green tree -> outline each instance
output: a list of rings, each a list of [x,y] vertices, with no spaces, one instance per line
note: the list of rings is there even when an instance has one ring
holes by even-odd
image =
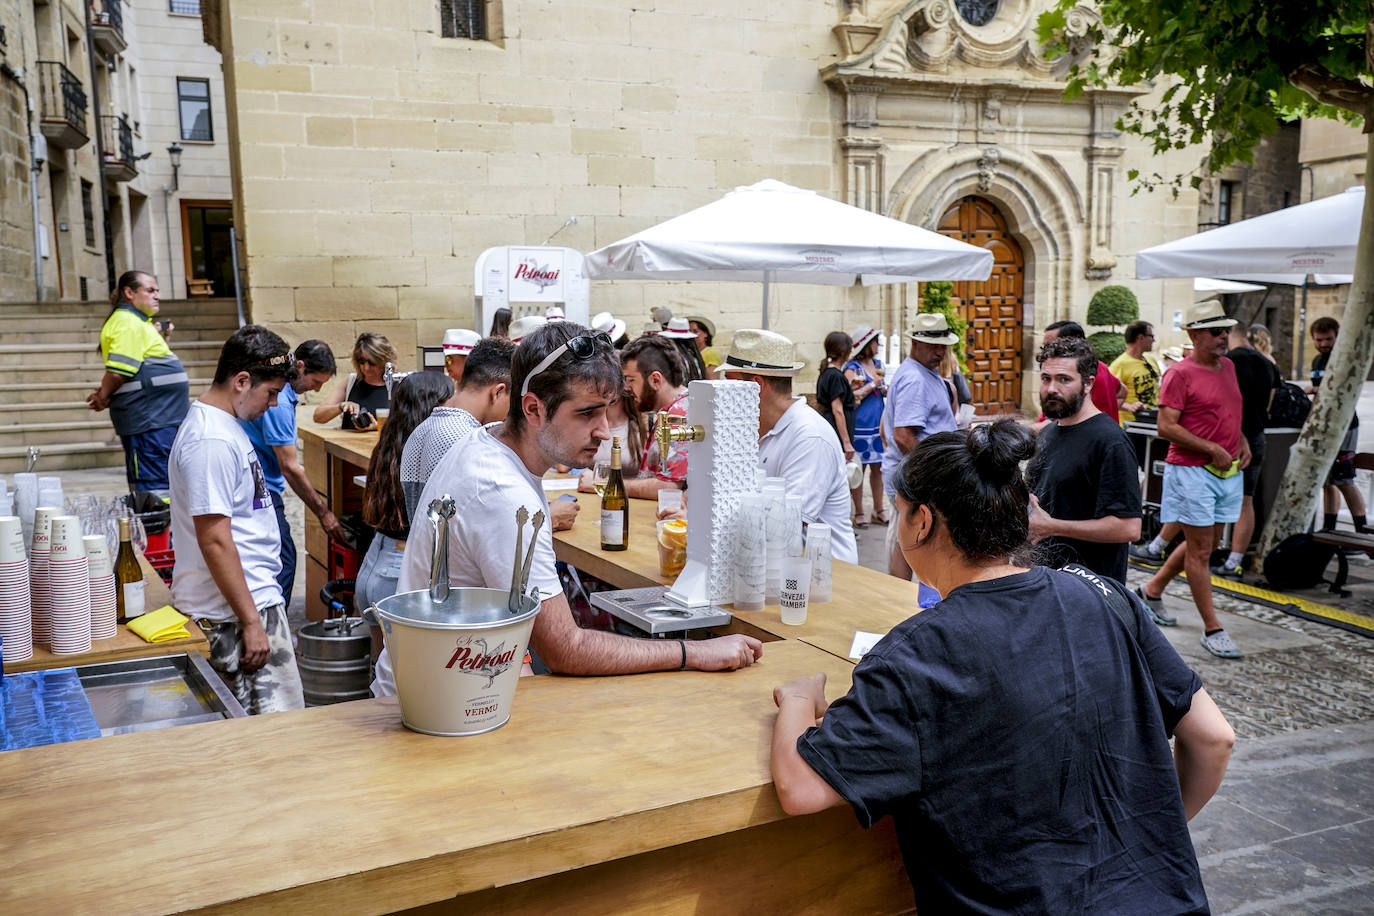
[[[1109,326],[1112,330],[1093,333],[1087,339],[1102,362],[1110,364],[1125,350],[1126,344],[1123,335],[1117,330],[1117,326],[1128,324],[1139,317],[1139,304],[1136,295],[1127,287],[1120,285],[1110,285],[1100,289],[1092,296],[1087,310],[1086,321],[1091,326]]]
[[[959,340],[952,348],[962,372],[967,370],[965,362],[966,336],[968,324],[951,301],[953,283],[949,281],[931,281],[923,284],[919,312],[938,313],[945,315],[950,330],[958,336]]]
[[[1293,451],[1259,547],[1261,557],[1287,535],[1305,531],[1313,515],[1317,495],[1358,401],[1360,386],[1374,359],[1374,195],[1368,191],[1374,167],[1374,2],[1359,0],[1097,0],[1098,18],[1083,15],[1078,0],[1061,0],[1038,19],[1039,36],[1051,53],[1070,56],[1066,96],[1074,97],[1093,87],[1155,83],[1167,86],[1160,99],[1131,105],[1116,127],[1148,139],[1156,152],[1207,143],[1207,152],[1198,169],[1187,176],[1129,173],[1143,187],[1198,185],[1203,177],[1236,161],[1251,162],[1253,148],[1286,117],[1328,117],[1362,125],[1367,138],[1364,212],[1344,326],[1330,360],[1321,395]]]

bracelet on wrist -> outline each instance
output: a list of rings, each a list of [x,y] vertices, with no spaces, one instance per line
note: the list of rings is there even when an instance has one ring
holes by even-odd
[[[687,670],[687,664],[685,648],[685,640],[680,639],[679,643],[681,654],[681,664],[679,670]]]

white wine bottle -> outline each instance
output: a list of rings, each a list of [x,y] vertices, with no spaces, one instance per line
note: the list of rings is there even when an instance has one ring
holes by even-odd
[[[604,487],[601,499],[601,549],[611,551],[619,551],[627,549],[629,522],[629,505],[622,475],[620,441],[619,437],[612,438],[610,475]]]
[[[120,542],[114,568],[117,611],[119,623],[127,623],[132,619],[142,615],[145,611],[144,585],[143,574],[131,542],[129,517],[120,517],[118,521],[119,538]]]

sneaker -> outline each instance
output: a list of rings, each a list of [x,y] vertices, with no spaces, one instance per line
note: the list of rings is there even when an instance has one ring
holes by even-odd
[[[1242,657],[1242,652],[1229,635],[1223,629],[1209,635],[1204,633],[1201,638],[1201,644],[1207,651],[1220,658],[1237,659]]]
[[[1130,558],[1147,564],[1160,565],[1164,562],[1164,557],[1162,552],[1152,550],[1149,544],[1141,545],[1131,544],[1128,551]]]
[[[1219,577],[1238,580],[1242,580],[1244,576],[1244,570],[1239,566],[1216,565],[1210,568],[1212,574]]]
[[[1145,606],[1152,620],[1158,625],[1168,627],[1176,626],[1178,621],[1165,610],[1162,598],[1149,598],[1143,590],[1143,586],[1137,586],[1135,593]]]

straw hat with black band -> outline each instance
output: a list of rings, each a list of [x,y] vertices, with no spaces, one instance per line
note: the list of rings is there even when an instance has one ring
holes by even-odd
[[[1183,326],[1185,330],[1202,330],[1216,328],[1229,328],[1237,324],[1237,320],[1226,316],[1222,303],[1217,298],[1208,298],[1192,305],[1188,310],[1187,319]]]
[[[720,368],[722,372],[766,376],[794,376],[805,366],[804,362],[795,360],[795,346],[788,338],[771,331],[756,329],[741,329],[734,333],[731,352],[726,356]]]
[[[860,325],[851,336],[853,343],[853,347],[851,351],[851,358],[857,358],[866,346],[870,342],[878,336],[879,331],[866,325]]]
[[[908,331],[908,335],[911,339],[934,345],[953,346],[959,342],[958,336],[950,330],[945,316],[940,313],[918,313],[915,317],[912,328]]]

